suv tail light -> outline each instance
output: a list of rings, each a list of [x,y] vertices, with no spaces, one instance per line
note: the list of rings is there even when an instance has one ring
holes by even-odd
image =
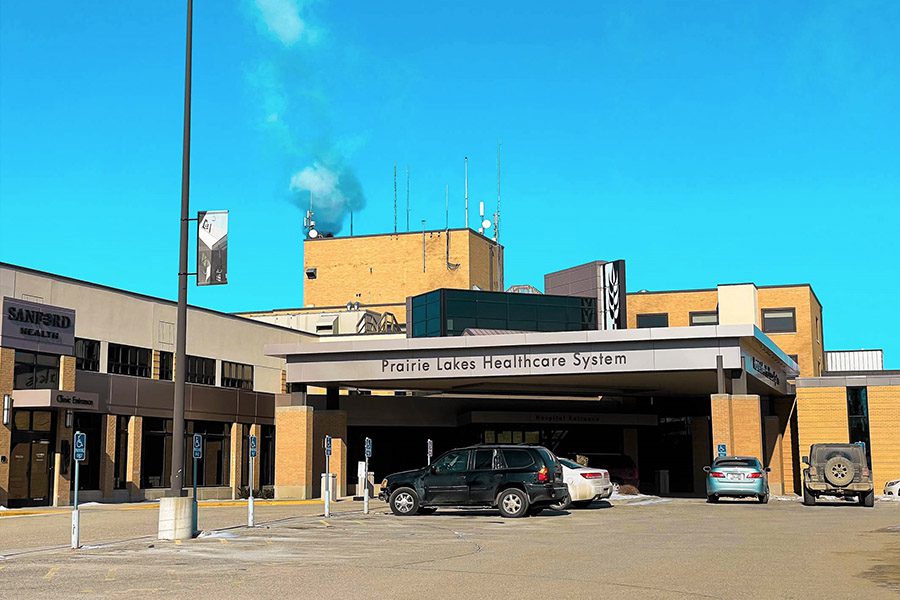
[[[757,479],[762,477],[762,473],[760,472],[752,472],[747,475],[748,480],[749,479]]]
[[[538,482],[545,483],[550,482],[550,474],[549,470],[546,465],[541,467],[537,474]]]
[[[724,478],[724,473],[715,471],[710,471],[708,476],[715,478]]]
[[[870,476],[870,471],[868,467],[863,467],[861,471],[862,477],[867,478]]]

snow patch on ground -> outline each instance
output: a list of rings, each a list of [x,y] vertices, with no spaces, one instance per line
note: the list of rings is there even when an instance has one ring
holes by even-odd
[[[614,492],[609,499],[612,502],[616,502],[631,506],[638,506],[656,504],[667,503],[672,501],[672,499],[664,498],[657,496],[641,494],[629,495],[620,494]]]
[[[238,536],[234,533],[222,531],[203,531],[197,536],[200,538],[237,538]]]

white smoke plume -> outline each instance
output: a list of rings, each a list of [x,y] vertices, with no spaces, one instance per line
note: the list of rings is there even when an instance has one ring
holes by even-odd
[[[340,167],[328,167],[318,162],[294,174],[291,179],[290,188],[295,195],[295,201],[301,208],[309,206],[310,194],[312,194],[314,217],[317,229],[323,233],[338,234],[349,211],[357,211],[365,206],[365,200],[360,183],[351,170]]]
[[[301,15],[301,4],[296,0],[255,0],[262,26],[285,46],[292,46],[304,36],[314,35]]]

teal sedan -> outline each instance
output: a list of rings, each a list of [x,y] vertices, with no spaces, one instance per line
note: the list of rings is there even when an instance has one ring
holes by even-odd
[[[708,502],[715,503],[722,497],[731,497],[740,498],[749,497],[756,498],[760,503],[767,504],[769,497],[769,491],[767,475],[771,468],[763,467],[758,458],[733,456],[716,458],[711,466],[707,466],[703,469],[707,474],[707,481],[706,486]]]

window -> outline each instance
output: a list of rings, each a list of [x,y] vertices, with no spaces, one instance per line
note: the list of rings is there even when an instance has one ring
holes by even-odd
[[[151,352],[149,349],[110,343],[108,347],[108,365],[107,369],[109,373],[149,378],[151,369]]]
[[[533,458],[528,450],[522,449],[503,449],[502,452],[504,459],[508,468],[514,469],[517,468],[523,468],[531,466],[534,462]]]
[[[142,427],[141,474],[141,488],[161,488],[169,486],[171,465],[171,453],[172,419],[167,419],[144,417]],[[192,456],[189,451],[186,456]]]
[[[95,340],[82,339],[76,338],[74,347],[76,360],[76,370],[99,372],[100,368],[100,342]]]
[[[870,439],[867,394],[867,387],[847,387],[847,403],[849,434],[849,441],[853,443],[862,442],[865,446],[867,463],[871,465]]]
[[[174,375],[174,356],[172,352],[164,351],[159,351],[159,379],[171,381]]]
[[[128,479],[127,475],[128,453],[128,436],[129,416],[116,416],[116,423],[115,455],[114,472],[114,489],[125,489]]]
[[[767,333],[791,333],[796,332],[796,312],[794,308],[779,308],[777,309],[764,309],[762,312],[763,332]]]
[[[192,356],[187,356],[186,382],[191,383],[209,385],[215,385],[215,359]]]
[[[708,312],[690,312],[690,326],[713,325],[718,325],[718,315],[716,311],[712,311]]]
[[[668,313],[660,313],[658,314],[637,314],[637,328],[668,327]]]
[[[258,441],[259,449],[259,459],[257,464],[259,467],[259,486],[274,485],[275,479],[275,443],[276,433],[274,425],[262,425],[260,428],[260,437]]]
[[[59,389],[59,356],[20,351],[16,351],[14,366],[14,389]]]
[[[221,385],[224,387],[241,389],[246,390],[253,390],[253,366],[226,361],[222,361],[222,376]]]
[[[494,468],[494,449],[479,449],[475,451],[475,459],[474,470],[489,470]]]
[[[466,472],[468,465],[468,451],[453,451],[444,455],[434,463],[434,469],[436,473],[451,473]]]

